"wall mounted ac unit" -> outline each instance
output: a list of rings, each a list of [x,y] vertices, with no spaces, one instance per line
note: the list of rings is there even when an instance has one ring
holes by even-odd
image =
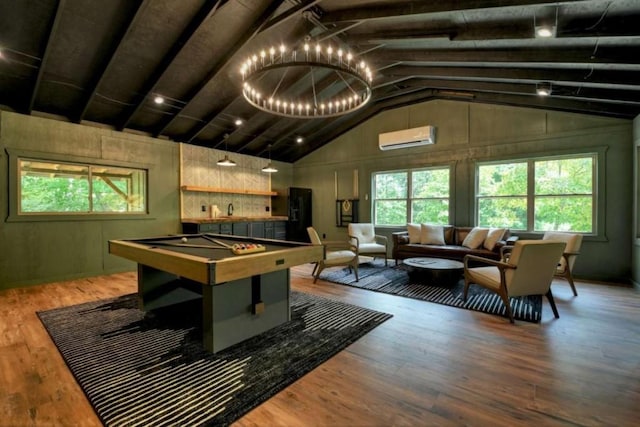
[[[424,126],[415,128],[379,134],[379,148],[384,151],[387,150],[421,146],[435,143],[435,126]]]

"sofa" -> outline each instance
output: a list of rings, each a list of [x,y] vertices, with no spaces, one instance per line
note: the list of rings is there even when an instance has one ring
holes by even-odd
[[[451,225],[441,226],[432,226],[424,224],[408,224],[408,231],[392,232],[392,255],[397,266],[399,260],[415,257],[428,257],[443,258],[462,261],[465,255],[470,254],[497,260],[501,258],[500,248],[505,245],[513,245],[519,237],[511,235],[509,229],[486,228],[476,227],[460,227]]]

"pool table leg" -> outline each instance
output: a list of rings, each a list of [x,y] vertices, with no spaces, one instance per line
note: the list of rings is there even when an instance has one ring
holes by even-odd
[[[252,277],[240,279],[212,286],[203,286],[203,345],[206,350],[214,353],[266,331],[290,320],[290,305],[289,270],[285,269]],[[262,312],[256,311],[255,302],[256,285],[260,287],[260,297],[262,305]]]

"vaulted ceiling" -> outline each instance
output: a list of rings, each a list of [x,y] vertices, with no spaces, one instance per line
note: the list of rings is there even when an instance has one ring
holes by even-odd
[[[427,1],[355,0],[0,0],[0,104],[2,108],[27,114],[46,113],[77,123],[100,123],[122,130],[140,131],[158,137],[246,154],[271,158],[292,163],[383,110],[438,99],[445,99],[546,109],[630,119],[640,114],[640,0],[547,1],[543,0],[449,0]],[[271,46],[294,46],[306,40],[350,49],[356,58],[367,60],[373,76],[371,101],[357,111],[336,117],[306,119],[282,117],[258,110],[242,97],[241,65],[253,54]],[[312,94],[337,92],[331,71],[309,78],[310,73],[299,70],[278,78],[279,89]],[[550,22],[556,29],[555,37],[536,38],[534,27]],[[537,96],[535,87],[542,83],[551,85],[551,96]],[[155,104],[156,95],[164,97],[164,104]]]

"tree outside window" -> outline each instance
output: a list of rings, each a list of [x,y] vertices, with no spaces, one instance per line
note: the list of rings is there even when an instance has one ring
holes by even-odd
[[[450,169],[447,167],[374,173],[373,178],[374,197],[373,204],[373,216],[375,225],[382,226],[400,226],[412,222],[439,224],[449,224],[449,205]]]
[[[476,208],[478,225],[488,227],[508,227],[515,230],[536,231],[569,231],[590,233],[594,232],[595,186],[595,176],[596,154],[590,154],[577,157],[566,157],[526,160],[498,163],[478,164],[477,171]]]
[[[108,166],[53,162],[36,159],[19,159],[20,214],[35,214],[50,213],[54,214],[83,213],[146,213],[146,170]]]

